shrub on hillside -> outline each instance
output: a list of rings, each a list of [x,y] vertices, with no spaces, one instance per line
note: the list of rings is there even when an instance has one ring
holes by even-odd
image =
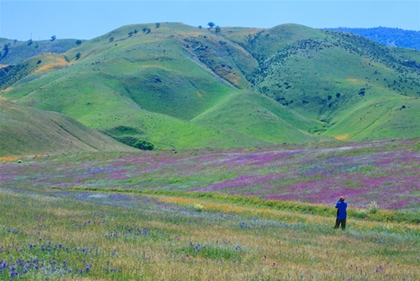
[[[139,140],[135,142],[133,146],[136,148],[140,149],[141,150],[152,150],[154,149],[154,145],[151,143],[144,140]]]
[[[130,146],[143,150],[152,150],[156,147],[153,144],[153,143],[143,140],[134,137],[128,136],[120,137],[112,136],[111,134],[111,138],[112,137],[120,142],[121,142],[129,146]]]

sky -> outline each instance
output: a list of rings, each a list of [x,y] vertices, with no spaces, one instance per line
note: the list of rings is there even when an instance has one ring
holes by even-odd
[[[180,1],[176,0],[165,0],[145,1],[141,0],[121,1],[94,0],[88,1],[78,0],[72,1],[56,0],[44,1],[0,0],[0,37],[4,38],[22,40],[48,40],[54,35],[58,38],[92,39],[124,25],[163,22],[181,22],[194,26],[207,26],[207,22],[213,22],[221,27],[230,26],[270,28],[280,24],[291,23],[301,24],[314,28],[350,27],[354,28],[389,27],[420,31],[420,0],[413,1],[355,0],[351,1],[333,0],[326,1],[312,0],[297,0],[291,1],[275,0],[261,1],[233,0],[229,1],[213,0]]]

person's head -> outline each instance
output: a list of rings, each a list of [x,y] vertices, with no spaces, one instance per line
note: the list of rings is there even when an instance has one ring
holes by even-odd
[[[345,200],[344,196],[341,196],[339,200],[339,201],[343,202]]]

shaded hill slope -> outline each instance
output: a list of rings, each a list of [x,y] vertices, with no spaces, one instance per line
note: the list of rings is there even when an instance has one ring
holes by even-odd
[[[19,105],[0,99],[0,156],[35,154],[43,154],[74,153],[84,151],[129,151],[134,149],[124,145],[92,129],[91,129],[68,117],[54,112],[47,112]]]
[[[52,41],[50,40],[33,41],[31,40],[27,41],[9,40],[11,39],[0,38],[0,64],[11,65],[15,65],[26,59],[28,59],[34,56],[45,53],[63,53],[76,46],[78,40],[74,39],[57,39]],[[79,40],[80,44],[83,41]]]
[[[325,31],[292,24],[282,25],[269,29],[237,28],[222,28],[220,32],[174,23],[162,23],[159,28],[151,24],[125,26],[82,44],[62,54],[47,54],[36,56],[21,63],[0,78],[1,96],[25,105],[65,114],[92,128],[98,129],[118,139],[130,137],[150,141],[160,148],[236,147],[241,146],[268,145],[287,142],[298,143],[327,139],[356,140],[374,138],[416,136],[420,135],[416,124],[420,124],[420,117],[417,113],[420,94],[420,63],[414,51],[391,49],[356,35],[334,31]]]
[[[420,31],[406,30],[395,28],[378,27],[374,28],[350,28],[341,27],[337,28],[331,28],[326,30],[336,30],[344,32],[349,32],[354,34],[359,35],[382,44],[386,46],[395,47],[399,47],[415,49],[420,50]]]

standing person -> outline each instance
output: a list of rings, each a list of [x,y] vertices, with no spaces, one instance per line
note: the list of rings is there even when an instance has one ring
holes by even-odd
[[[341,196],[339,200],[336,204],[335,208],[337,208],[337,214],[336,223],[334,228],[336,229],[340,228],[339,227],[341,223],[341,225],[342,230],[344,230],[346,225],[346,214],[347,204],[345,201],[345,200],[344,196]]]

